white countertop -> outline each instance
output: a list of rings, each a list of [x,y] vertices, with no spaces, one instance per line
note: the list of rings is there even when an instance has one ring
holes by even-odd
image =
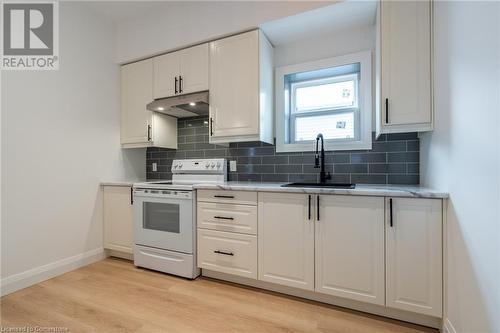
[[[374,196],[409,197],[428,198],[448,198],[448,193],[415,185],[379,185],[357,184],[354,189],[331,188],[317,188],[295,187],[282,187],[283,183],[257,182],[229,182],[214,184],[206,183],[194,184],[193,189],[211,189],[248,191],[271,192],[305,193],[320,194],[338,194],[351,195]],[[125,186],[130,187],[137,183],[142,183],[148,181],[135,179],[128,180],[120,180],[101,182],[101,186]],[[152,182],[156,182],[161,180],[148,180]]]
[[[108,181],[104,181],[99,184],[102,186],[123,186],[130,187],[134,184],[137,183],[144,182],[147,180],[135,179],[127,179],[125,180],[120,180]]]
[[[195,184],[194,189],[211,189],[251,191],[268,192],[310,193],[317,194],[342,194],[351,195],[374,196],[410,197],[427,198],[448,198],[448,193],[443,192],[428,188],[423,187],[416,185],[373,185],[357,184],[354,189],[328,188],[284,187],[280,186],[286,183],[247,182],[228,182],[216,184]]]

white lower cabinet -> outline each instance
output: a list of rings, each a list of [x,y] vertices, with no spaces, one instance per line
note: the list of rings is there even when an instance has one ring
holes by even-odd
[[[134,242],[133,239],[133,213],[131,191],[131,186],[103,186],[104,220],[104,248],[121,252],[132,254]]]
[[[314,221],[312,208],[309,204],[309,195],[301,194],[277,193],[258,193],[258,246],[259,280],[307,290],[314,290]]]
[[[443,257],[442,228],[443,200],[419,198],[390,198],[369,196],[230,191],[200,191],[198,198],[198,267],[206,269],[246,277],[281,285],[352,300],[442,318],[442,271]]]
[[[198,229],[198,267],[225,273],[257,279],[257,236],[201,229]]]
[[[387,198],[386,239],[386,305],[390,307],[433,316],[441,318],[442,312],[442,200],[438,199],[404,198]]]
[[[372,197],[329,195],[320,195],[319,200],[319,216],[316,216],[315,259],[315,291],[322,293],[374,304],[385,305],[384,256],[384,197]]]

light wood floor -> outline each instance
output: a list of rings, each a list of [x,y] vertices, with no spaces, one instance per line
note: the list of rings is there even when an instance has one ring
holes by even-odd
[[[202,278],[192,281],[134,267],[132,263],[117,259],[107,259],[6,296],[1,299],[1,326],[48,326],[67,327],[70,332],[256,332],[402,332],[438,332],[431,329],[308,301],[273,293]]]

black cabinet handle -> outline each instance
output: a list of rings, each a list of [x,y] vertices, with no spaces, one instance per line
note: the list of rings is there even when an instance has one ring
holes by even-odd
[[[308,220],[311,220],[311,195],[309,195],[308,198]]]
[[[234,218],[232,217],[214,216],[215,219],[219,219],[230,220],[234,220]]]
[[[213,136],[213,118],[210,118],[210,136]]]
[[[175,94],[179,93],[178,92],[177,85],[178,80],[177,75],[174,80],[174,86]]]
[[[131,187],[130,190],[130,203],[132,206],[134,202],[133,197],[133,187]]]
[[[391,197],[389,200],[389,207],[390,211],[389,214],[390,212],[389,221],[390,227],[393,227],[393,200]]]
[[[227,252],[216,250],[215,249],[214,253],[219,254],[231,256],[234,256],[234,253],[230,252]]]
[[[225,195],[214,195],[215,198],[229,198],[233,199],[234,197],[235,196]]]
[[[182,91],[182,84],[183,80],[182,76],[179,76],[179,93],[182,93],[183,89]]]
[[[148,125],[147,128],[147,141],[151,141],[151,125]]]
[[[385,122],[388,123],[389,123],[389,111],[388,98],[386,98],[385,101]]]
[[[318,194],[317,199],[317,221],[320,221],[320,197]]]

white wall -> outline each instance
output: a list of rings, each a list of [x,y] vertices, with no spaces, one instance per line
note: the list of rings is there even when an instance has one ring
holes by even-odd
[[[448,191],[450,195],[446,234],[448,238],[446,276],[447,291],[445,315],[456,332],[500,332],[500,163],[500,119],[500,2],[457,2],[435,1],[435,131],[421,136],[421,172],[423,184]]]
[[[81,4],[60,2],[60,71],[48,71],[2,72],[1,128],[2,186],[1,275],[3,283],[14,281],[32,273],[18,274],[94,250],[98,252],[102,249],[102,207],[99,181],[133,177],[145,178],[145,150],[121,151],[120,146],[119,69],[115,62],[114,27],[109,20],[104,20]]]
[[[274,55],[274,66],[278,67],[337,56],[353,53],[366,50],[374,50],[375,46],[375,26],[368,25],[351,29],[328,34],[329,35],[316,35],[309,38],[300,40],[290,43],[275,46]]]
[[[373,59],[374,59],[375,41],[375,25],[368,25],[337,32],[324,35],[311,36],[311,38],[299,40],[294,42],[275,46],[274,51],[274,67],[284,66],[333,57],[362,51],[371,50]],[[375,131],[375,112],[372,113],[372,130]],[[372,78],[374,75],[374,66],[372,66]],[[374,105],[372,110],[375,110]]]
[[[336,1],[208,1],[204,2],[194,1],[164,3],[165,7],[155,13],[143,16],[139,19],[130,19],[117,23],[117,43],[116,58],[118,63],[125,63],[130,61],[216,38],[229,34],[257,27],[262,23],[332,4]]]

